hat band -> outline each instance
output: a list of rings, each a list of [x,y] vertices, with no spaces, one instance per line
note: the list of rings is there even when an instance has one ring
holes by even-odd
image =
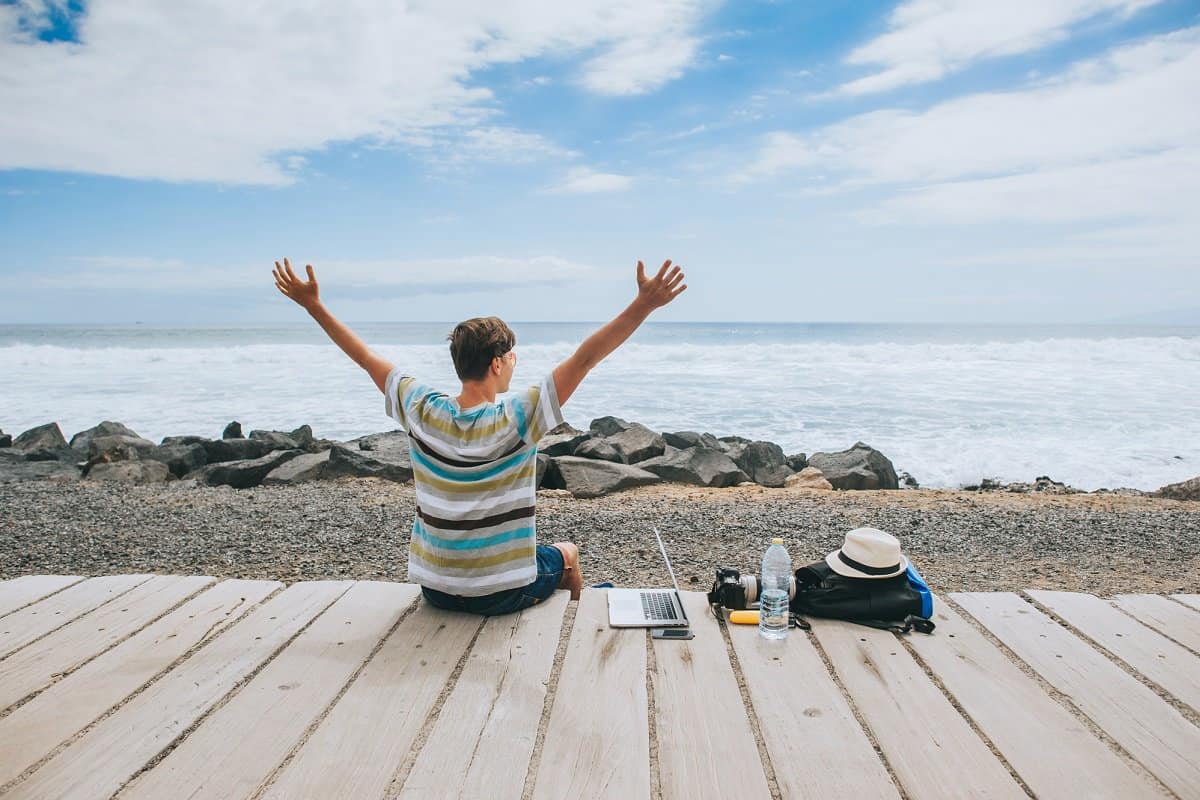
[[[839,550],[837,554],[840,561],[852,568],[858,571],[871,575],[887,575],[895,572],[901,567],[899,563],[889,567],[873,567],[859,562],[845,555],[843,551]]]

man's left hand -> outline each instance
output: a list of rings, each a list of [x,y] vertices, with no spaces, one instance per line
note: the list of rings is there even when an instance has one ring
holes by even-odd
[[[276,285],[280,292],[294,301],[307,310],[311,310],[320,305],[319,288],[312,265],[306,265],[308,281],[300,280],[293,271],[289,261],[286,257],[282,267],[277,260],[273,271]]]

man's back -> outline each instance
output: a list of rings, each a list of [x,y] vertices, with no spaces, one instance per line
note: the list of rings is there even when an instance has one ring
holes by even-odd
[[[395,371],[388,377],[385,398],[387,414],[404,426],[409,435],[418,508],[409,549],[409,579],[427,587],[454,595],[477,596],[527,585],[538,575],[535,559],[536,443],[545,433],[563,421],[552,378],[497,403],[486,402],[464,409],[453,399]]]

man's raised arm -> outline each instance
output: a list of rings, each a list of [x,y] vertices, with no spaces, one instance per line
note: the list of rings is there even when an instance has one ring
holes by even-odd
[[[319,288],[312,265],[306,265],[308,281],[300,280],[292,270],[289,261],[285,258],[282,267],[277,260],[273,271],[276,285],[280,292],[304,308],[322,328],[334,343],[356,363],[366,370],[381,392],[386,392],[386,380],[393,367],[391,363],[375,354],[353,331],[338,320],[324,307],[319,298]]]
[[[553,378],[560,405],[566,402],[589,371],[624,342],[648,317],[654,310],[669,303],[687,288],[683,283],[684,273],[668,259],[653,278],[647,278],[642,261],[637,262],[638,294],[634,301],[614,319],[595,332],[582,343],[575,353],[554,369]]]

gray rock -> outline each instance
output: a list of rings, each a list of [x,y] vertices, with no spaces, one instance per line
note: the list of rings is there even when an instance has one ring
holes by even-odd
[[[736,462],[742,455],[745,449],[751,442],[750,440],[735,436],[721,437],[718,441],[720,446],[729,457]]]
[[[703,447],[714,450],[724,451],[724,445],[716,437],[709,433],[700,433],[692,431],[680,431],[678,432],[664,432],[662,435],[666,444],[679,449],[686,449],[694,447]]]
[[[289,435],[283,432],[275,431],[253,430],[248,437],[252,440],[259,441],[267,443],[271,450],[300,449],[301,445]]]
[[[808,465],[808,459],[806,454],[802,452],[797,454],[786,456],[786,465],[795,472],[799,472],[805,469]]]
[[[263,486],[294,484],[321,479],[330,459],[330,450],[319,452],[299,455],[276,468],[266,475],[262,482]]]
[[[617,463],[623,463],[621,454],[604,438],[597,437],[588,439],[581,443],[572,454],[578,457]]]
[[[916,478],[906,471],[898,473],[898,480],[905,488],[912,489],[919,489],[920,485]]]
[[[13,440],[11,434],[6,434],[0,431],[0,448],[8,448],[12,447]]]
[[[90,481],[115,482],[138,484],[154,484],[166,482],[174,477],[164,462],[132,460],[130,461],[107,462],[95,464],[88,472],[86,478]]]
[[[795,473],[790,468],[785,465],[775,466],[761,467],[755,471],[754,481],[763,487],[780,488],[786,486],[786,479]]]
[[[630,427],[630,423],[622,419],[611,416],[606,416],[593,419],[589,427],[592,433],[598,436],[605,437],[611,436],[626,430]]]
[[[541,489],[550,461],[550,456],[538,451],[536,458],[537,458],[536,471],[536,487]]]
[[[60,483],[78,481],[82,475],[79,468],[72,464],[60,461],[16,462],[8,462],[0,461],[0,483],[20,482],[38,480],[47,480]]]
[[[400,449],[398,437],[389,439],[373,439],[371,448],[364,449],[357,446],[358,442],[343,444],[335,444],[330,448],[328,464],[323,472],[323,478],[358,477],[376,477],[403,483],[412,480],[412,468],[407,445]],[[377,434],[372,437],[387,436]]]
[[[304,449],[309,450],[313,449],[316,443],[311,426],[304,424],[295,429],[288,434],[291,439],[296,442],[298,446]]]
[[[639,463],[637,467],[656,474],[665,480],[709,487],[729,487],[748,480],[744,472],[720,450],[701,447],[692,447],[687,449],[677,450]]]
[[[819,469],[835,488],[846,490],[898,489],[898,479],[892,463],[880,452],[861,442],[857,442],[853,447],[847,450],[833,453],[814,453],[809,459],[809,465]]]
[[[401,430],[394,430],[364,436],[347,443],[364,451],[378,452],[394,459],[401,459],[408,464],[410,443],[407,434]]]
[[[121,434],[96,436],[90,440],[87,452],[88,461],[106,460],[112,462],[126,460],[134,460],[145,456],[149,453],[158,449],[158,445],[149,440],[140,437]]]
[[[23,462],[28,460],[25,452],[16,448],[10,447],[0,448],[0,464]]]
[[[181,477],[207,464],[207,455],[203,442],[196,443],[159,446],[150,451],[141,454],[142,459],[164,463],[175,477]]]
[[[537,443],[538,453],[553,457],[573,454],[582,443],[592,438],[593,434],[575,429],[567,423],[563,423],[552,430],[541,438]]]
[[[236,421],[231,421],[223,430],[221,439],[238,439],[245,438],[242,429],[240,422]]]
[[[1200,475],[1193,478],[1177,483],[1164,486],[1154,492],[1152,496],[1170,499],[1191,501],[1200,500]]]
[[[1063,495],[1084,493],[1082,491],[1046,476],[1040,476],[1033,482],[1019,482],[1003,483],[999,479],[989,478],[982,479],[979,484],[964,488],[968,491],[1020,493],[1021,494],[1040,493],[1055,495]]]
[[[182,436],[172,436],[164,437],[161,442],[161,446],[175,446],[184,445],[203,444],[211,440],[205,437],[194,435],[184,435]]]
[[[733,443],[737,451],[729,453],[732,461],[755,482],[763,486],[776,488],[783,487],[786,478],[794,472],[787,464],[787,460],[781,448],[772,442],[763,441]]]
[[[263,441],[244,438],[224,438],[219,440],[208,440],[202,443],[205,449],[207,461],[210,465],[222,462],[257,459],[272,451],[269,443]]]
[[[12,446],[27,453],[33,451],[46,449],[57,450],[66,448],[68,445],[57,422],[52,422],[27,430],[16,437],[12,442]]]
[[[628,488],[660,482],[659,476],[634,466],[573,456],[561,456],[552,459],[547,471],[547,488],[568,490],[575,498],[593,498]]]
[[[266,476],[275,469],[302,454],[302,450],[294,450],[275,451],[256,459],[248,459],[209,464],[192,473],[188,477],[210,486],[226,485],[240,489],[259,485]]]
[[[70,463],[76,462],[80,455],[75,451],[68,447],[62,448],[43,448],[29,451],[25,455],[25,461],[62,461]]]
[[[85,456],[90,452],[91,442],[96,438],[110,436],[126,436],[139,439],[143,437],[122,423],[111,421],[103,421],[97,425],[75,434],[70,441],[70,447]]]
[[[623,463],[632,464],[662,455],[665,451],[666,443],[661,435],[638,423],[633,423],[627,430],[607,437],[607,441],[619,454]]]

